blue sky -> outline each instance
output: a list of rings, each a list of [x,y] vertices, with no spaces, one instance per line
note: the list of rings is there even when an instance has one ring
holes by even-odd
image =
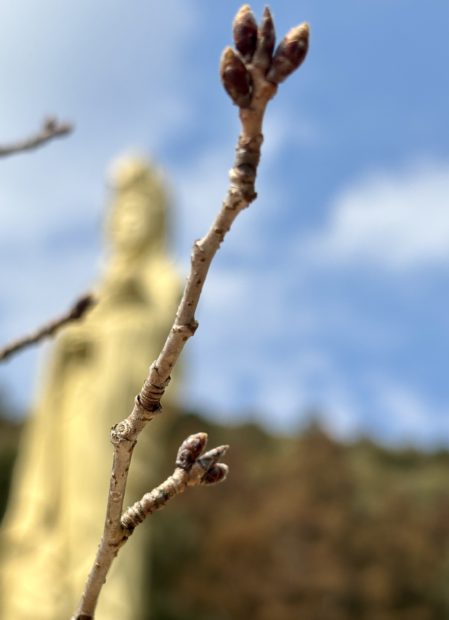
[[[303,424],[310,409],[318,412],[327,428],[344,439],[364,433],[388,443],[415,443],[425,446],[449,444],[449,138],[447,114],[449,107],[449,5],[446,0],[432,0],[425,5],[407,0],[345,0],[328,2],[271,2],[279,37],[302,20],[311,23],[311,49],[303,68],[283,85],[267,114],[264,150],[257,186],[259,198],[236,224],[212,268],[198,314],[200,328],[184,354],[184,401],[224,421],[255,417],[274,430],[288,431]],[[237,112],[223,92],[217,74],[221,50],[231,42],[231,22],[240,2],[101,0],[64,3],[53,0],[5,0],[0,7],[0,141],[5,143],[33,132],[47,113],[74,121],[77,132],[34,153],[3,160],[0,166],[0,339],[6,342],[58,313],[100,276],[101,224],[105,200],[105,173],[112,159],[130,149],[145,151],[162,167],[171,183],[175,213],[172,248],[180,273],[186,273],[192,240],[204,234],[224,195],[238,127]],[[28,351],[0,369],[0,381],[20,407],[32,403],[42,351]],[[264,3],[254,2],[251,6],[260,18]]]

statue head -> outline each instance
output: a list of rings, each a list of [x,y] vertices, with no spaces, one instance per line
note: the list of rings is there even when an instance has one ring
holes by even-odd
[[[135,256],[162,248],[165,244],[167,233],[167,221],[168,199],[161,175],[143,156],[125,156],[116,161],[111,168],[110,177],[110,186],[113,193],[110,212],[107,222],[107,235],[115,253],[125,256]]]

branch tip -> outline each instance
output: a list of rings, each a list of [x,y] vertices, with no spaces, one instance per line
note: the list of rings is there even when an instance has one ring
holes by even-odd
[[[257,47],[252,61],[254,66],[265,72],[270,68],[272,61],[276,35],[275,32],[274,22],[269,8],[265,7],[262,19],[258,29],[258,34]]]
[[[302,64],[307,54],[309,46],[310,28],[308,23],[303,23],[293,28],[288,32],[280,43],[275,52],[271,66],[267,74],[267,79],[273,83],[278,84],[282,82]]]
[[[49,117],[44,119],[43,126],[43,130],[49,134],[58,135],[63,135],[72,132],[74,128],[70,122],[61,122],[55,117]]]
[[[245,62],[250,62],[257,47],[258,27],[254,15],[249,5],[245,3],[238,11],[233,22],[233,35],[236,48],[240,53]]]
[[[86,293],[85,295],[76,300],[72,307],[62,316],[47,323],[34,332],[26,336],[22,337],[0,349],[0,362],[5,360],[13,354],[21,350],[30,345],[35,344],[48,337],[52,336],[61,328],[69,323],[76,321],[82,318],[85,314],[96,302],[95,296]]]
[[[97,302],[92,294],[87,294],[80,297],[75,303],[72,308],[70,312],[70,317],[75,320],[82,318],[85,313]]]
[[[28,151],[36,148],[56,138],[61,137],[70,133],[73,131],[73,125],[68,122],[61,122],[55,117],[49,117],[43,121],[41,130],[36,134],[28,138],[6,146],[0,146],[0,158],[18,153]]]
[[[176,460],[176,466],[189,472],[206,446],[208,437],[206,433],[200,432],[189,436],[186,440],[184,440],[179,449]]]

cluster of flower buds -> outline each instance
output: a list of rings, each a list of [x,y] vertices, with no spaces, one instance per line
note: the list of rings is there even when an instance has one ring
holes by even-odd
[[[210,485],[218,483],[224,480],[228,473],[228,466],[218,461],[223,457],[229,448],[227,445],[220,446],[203,453],[208,438],[206,433],[196,433],[188,437],[182,444],[178,451],[176,462],[176,466],[190,473],[190,478],[188,482],[188,486],[195,486],[199,484],[206,485]]]
[[[306,22],[290,30],[280,43],[275,51],[275,30],[273,20],[269,9],[265,8],[261,23],[258,25],[249,5],[243,5],[239,10],[233,22],[233,34],[236,51],[229,46],[224,50],[220,65],[220,74],[225,89],[235,104],[241,108],[245,108],[251,105],[253,93],[253,82],[251,74],[252,67],[262,72],[266,79],[275,84],[279,84],[301,65],[307,55],[309,40],[309,27]]]

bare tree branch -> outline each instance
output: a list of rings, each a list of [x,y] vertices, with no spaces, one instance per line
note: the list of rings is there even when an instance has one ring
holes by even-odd
[[[79,298],[68,311],[60,317],[49,322],[34,332],[28,335],[16,340],[0,349],[0,362],[5,360],[14,354],[27,347],[55,334],[63,326],[71,322],[81,319],[85,314],[95,303],[94,297],[90,294],[86,294]]]
[[[193,245],[190,271],[175,319],[159,357],[153,362],[130,415],[112,428],[111,436],[114,452],[104,532],[78,609],[73,620],[93,619],[97,602],[109,565],[109,558],[117,552],[130,520],[146,511],[142,503],[123,516],[123,505],[128,473],[133,451],[140,433],[146,424],[161,411],[161,399],[170,380],[170,375],[187,341],[196,331],[198,324],[195,319],[195,313],[203,286],[211,263],[220,245],[238,214],[256,198],[255,183],[263,138],[262,131],[263,118],[268,101],[276,94],[277,86],[302,63],[308,50],[309,27],[305,23],[291,30],[283,39],[274,53],[274,26],[269,9],[266,8],[259,28],[248,5],[244,5],[237,14],[232,26],[237,52],[228,47],[223,53],[220,68],[223,85],[234,103],[238,105],[241,124],[241,132],[237,142],[235,162],[229,174],[230,186],[221,209],[207,234]]]
[[[73,124],[66,122],[61,122],[55,118],[49,118],[45,120],[41,129],[37,134],[23,140],[7,145],[0,146],[0,157],[6,157],[15,154],[35,149],[56,138],[67,135],[73,131]]]
[[[228,467],[224,464],[219,462],[230,446],[220,446],[202,454],[207,442],[207,433],[198,433],[188,437],[182,444],[178,451],[175,470],[166,480],[126,510],[121,517],[121,536],[115,540],[113,545],[109,544],[102,555],[99,570],[91,571],[82,598],[79,611],[73,616],[74,620],[86,620],[93,617],[97,597],[105,580],[110,567],[119,550],[127,541],[132,534],[135,528],[154,512],[165,507],[169,500],[182,493],[188,487],[216,484],[224,480],[228,472]]]

